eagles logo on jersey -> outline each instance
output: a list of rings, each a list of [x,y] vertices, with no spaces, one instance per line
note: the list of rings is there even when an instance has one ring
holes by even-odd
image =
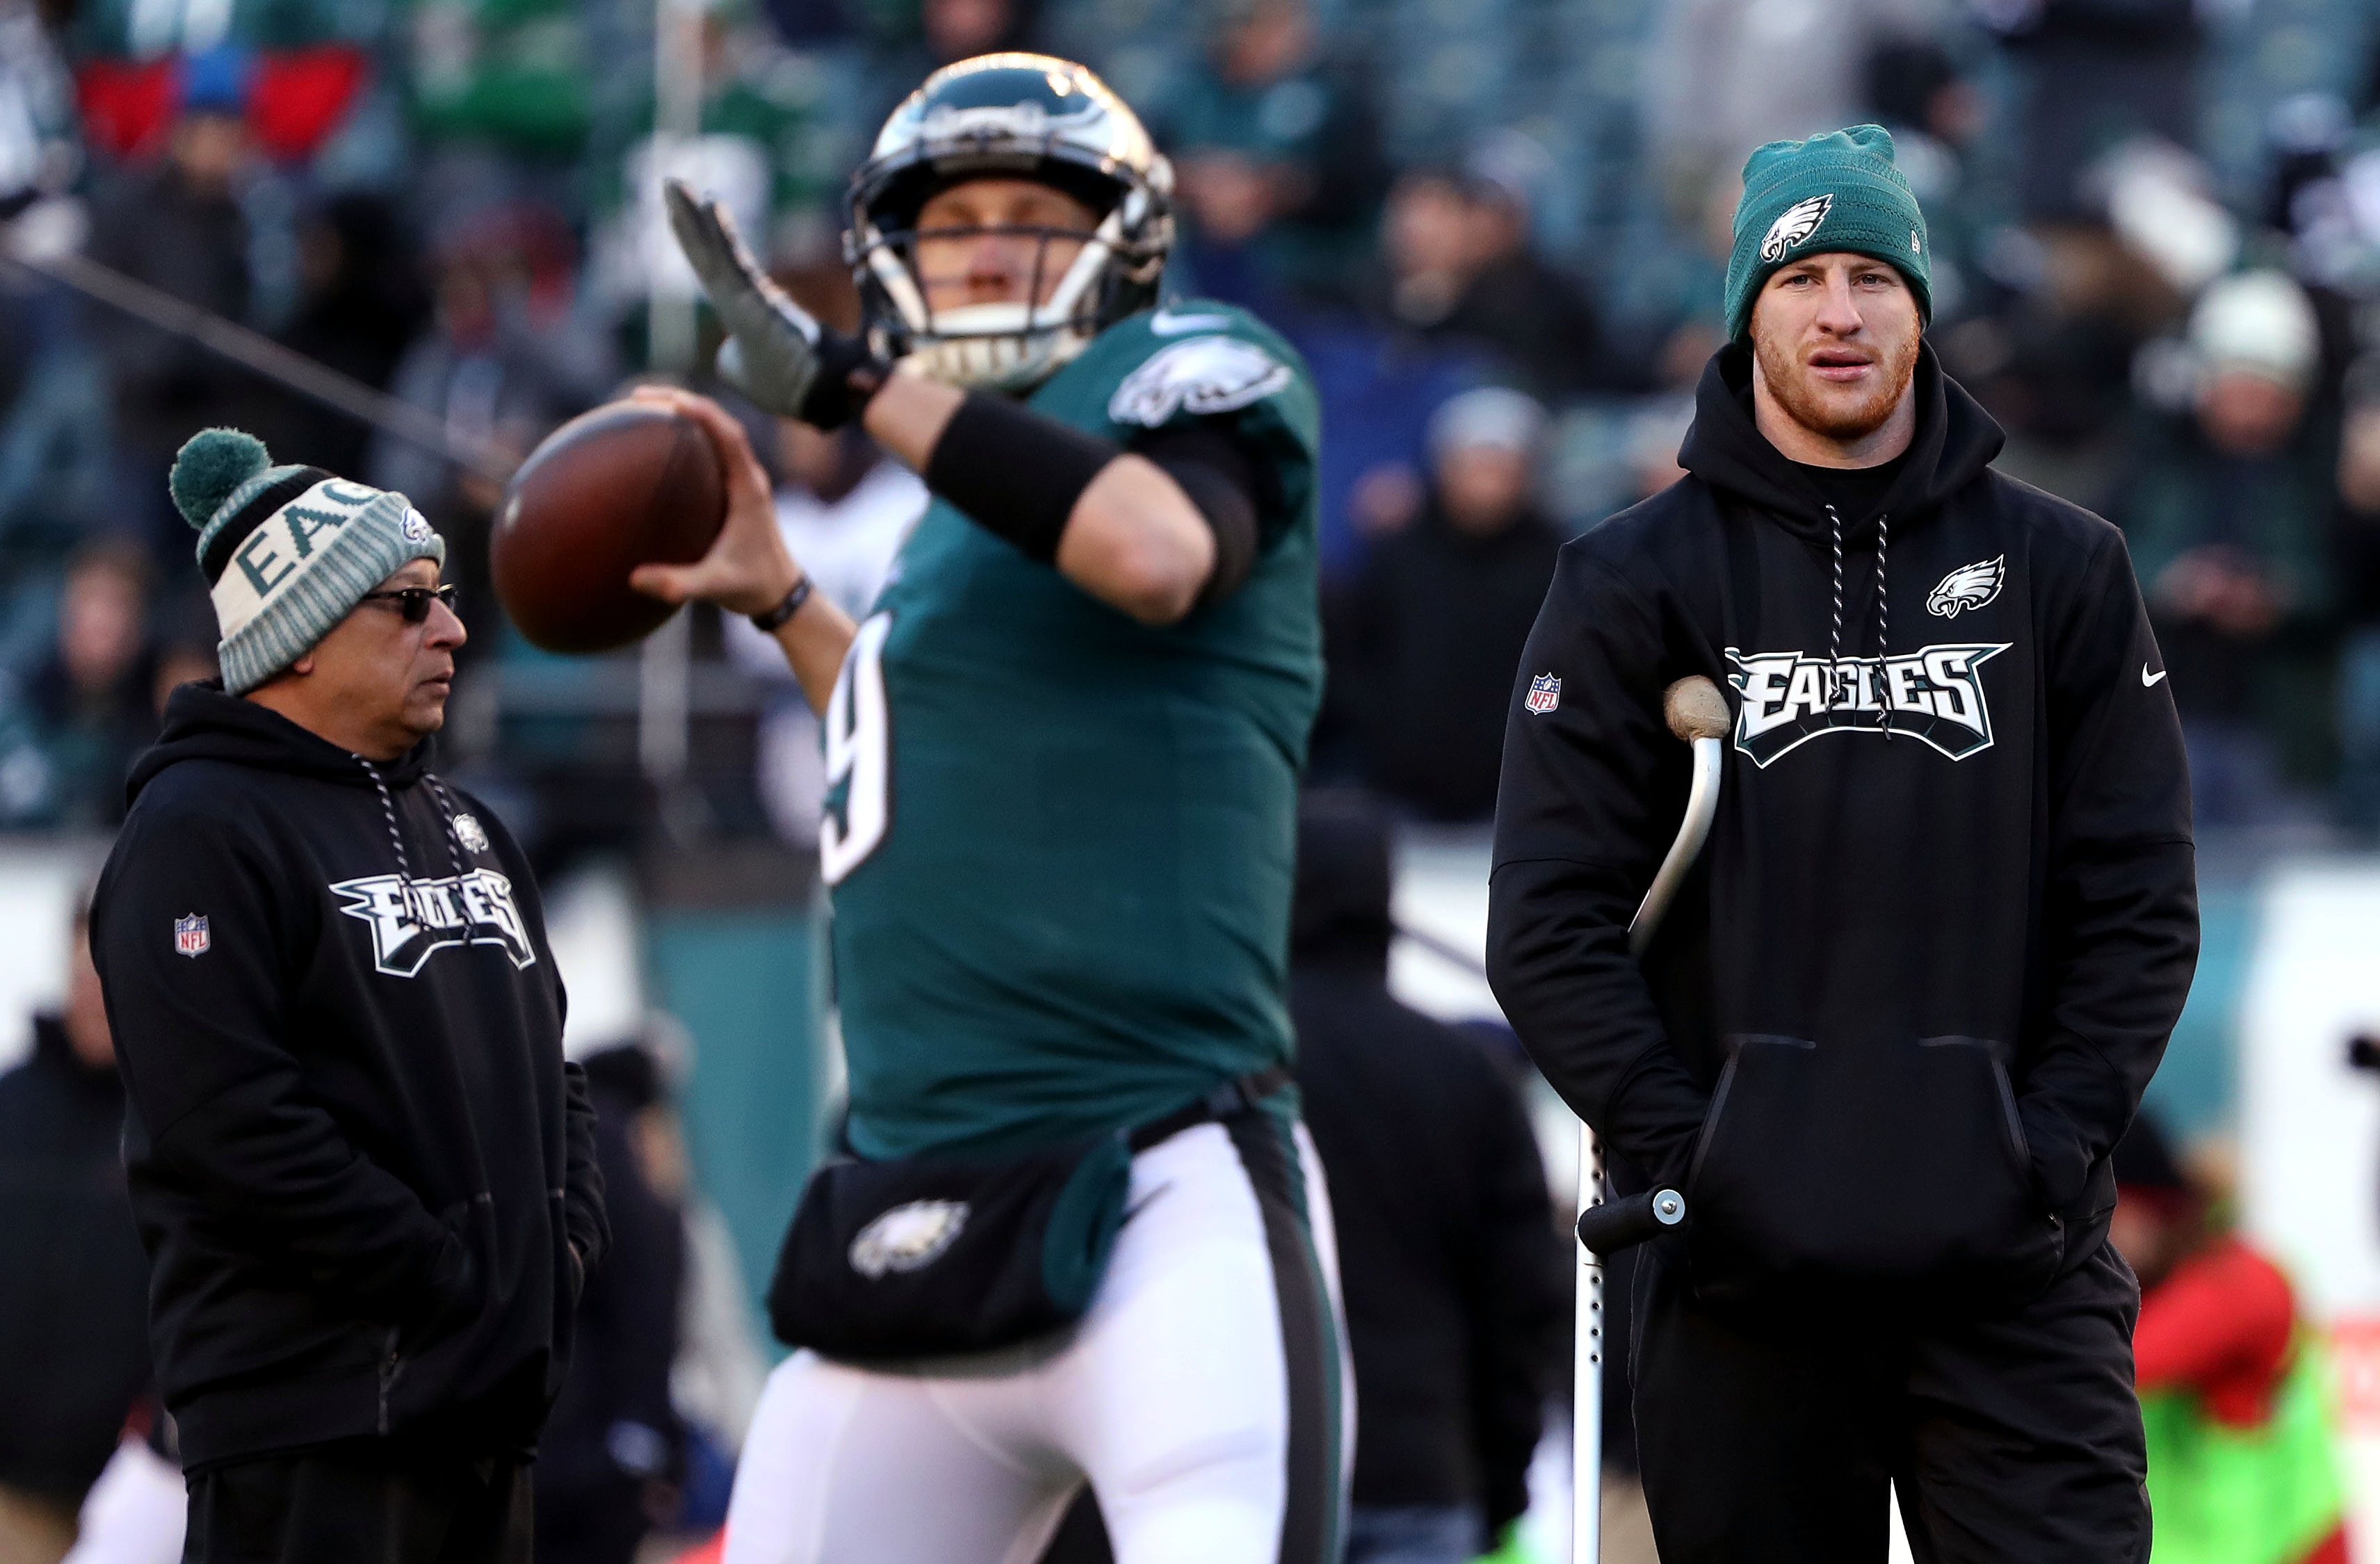
[[[1290,368],[1254,344],[1229,336],[1212,336],[1185,339],[1160,351],[1125,377],[1109,402],[1108,416],[1116,422],[1160,429],[1183,412],[1208,416],[1235,410],[1287,386],[1293,376]]]

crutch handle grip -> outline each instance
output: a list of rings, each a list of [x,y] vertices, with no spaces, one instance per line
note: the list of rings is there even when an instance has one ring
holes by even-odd
[[[1680,1227],[1686,1217],[1685,1198],[1676,1190],[1661,1189],[1595,1204],[1579,1215],[1576,1233],[1582,1245],[1596,1255],[1607,1255],[1630,1248]]]

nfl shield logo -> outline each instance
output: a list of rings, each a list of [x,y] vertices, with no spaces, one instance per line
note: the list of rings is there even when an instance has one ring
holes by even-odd
[[[210,947],[211,942],[208,918],[204,915],[193,914],[174,920],[175,948],[179,955],[194,958],[205,953]]]
[[[1549,673],[1533,678],[1525,703],[1526,708],[1531,714],[1543,715],[1558,709],[1560,696],[1560,679]]]

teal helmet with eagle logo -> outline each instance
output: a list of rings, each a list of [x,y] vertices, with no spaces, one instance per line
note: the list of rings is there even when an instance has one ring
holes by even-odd
[[[1172,169],[1134,112],[1088,68],[1041,54],[1004,53],[961,61],[936,72],[890,116],[851,184],[845,247],[875,348],[890,358],[908,360],[932,378],[959,385],[1014,392],[1031,388],[1075,356],[1106,326],[1155,303],[1174,233]],[[1026,178],[1047,184],[1083,202],[1098,219],[1090,233],[1040,228],[1033,285],[1026,300],[933,309],[916,265],[917,221],[922,205],[939,190],[981,177]],[[1044,270],[1053,240],[1078,240],[1082,247],[1044,296]]]

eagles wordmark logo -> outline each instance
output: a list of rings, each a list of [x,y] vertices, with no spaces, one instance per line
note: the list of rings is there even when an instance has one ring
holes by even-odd
[[[1894,736],[1916,739],[1955,762],[1989,748],[1993,741],[1987,699],[1977,669],[2012,642],[1929,645],[1914,652],[1883,658],[1846,656],[1831,666],[1826,658],[1792,652],[1746,654],[1729,647],[1730,681],[1741,694],[1733,745],[1762,768],[1812,739],[1831,731],[1880,733],[1888,712]]]
[[[1998,597],[2005,580],[2004,556],[1963,566],[1948,573],[1930,593],[1925,605],[1930,613],[1945,618],[1955,618],[1961,611],[1985,607]]]
[[[1830,192],[1799,202],[1778,217],[1764,237],[1759,252],[1762,262],[1772,263],[1780,261],[1790,250],[1807,242],[1823,224],[1831,208],[1834,198]]]
[[[532,965],[537,959],[506,875],[483,867],[460,875],[416,880],[394,874],[362,877],[332,884],[328,888],[347,900],[336,910],[367,924],[372,935],[376,970],[390,976],[415,977],[436,950],[465,945],[493,945],[503,947],[516,969]]]
[[[930,1264],[947,1251],[965,1227],[970,1207],[962,1201],[918,1200],[892,1208],[868,1223],[854,1239],[847,1256],[855,1271],[872,1281],[889,1273],[914,1272]]]
[[[1255,344],[1226,336],[1188,337],[1156,353],[1121,382],[1107,409],[1112,422],[1157,428],[1171,421],[1179,410],[1206,416],[1245,408],[1289,385],[1293,372]]]

